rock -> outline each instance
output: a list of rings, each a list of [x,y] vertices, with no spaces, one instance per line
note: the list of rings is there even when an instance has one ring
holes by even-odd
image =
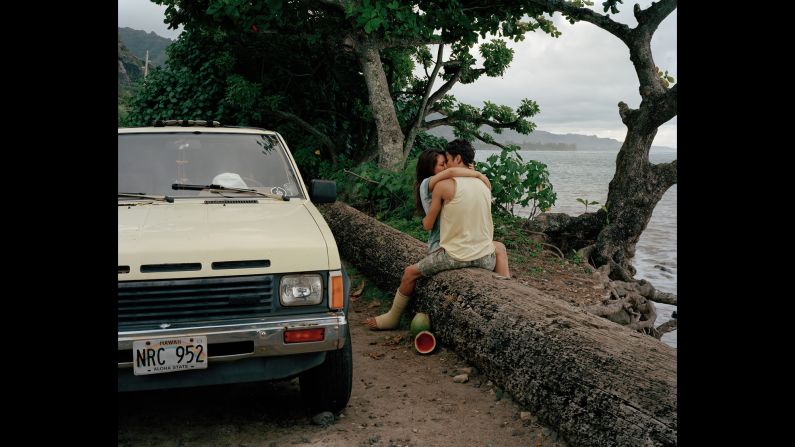
[[[523,421],[527,421],[531,419],[532,415],[530,412],[527,412],[523,411],[521,412],[520,413],[520,419]]]
[[[659,265],[654,265],[654,268],[656,268],[669,273],[673,273],[673,272],[670,268],[657,264]]]
[[[368,442],[372,445],[378,443],[380,440],[380,435],[373,435],[375,436],[370,436]]]
[[[312,417],[312,423],[316,425],[321,425],[319,426],[325,427],[334,422],[335,419],[334,414],[328,411],[323,412],[319,413]]]
[[[511,435],[514,436],[522,436],[526,433],[522,430],[518,429],[514,429]]]
[[[464,367],[462,368],[458,368],[458,372],[462,374],[466,374],[468,375],[473,374],[473,368],[471,367]]]
[[[467,374],[459,374],[461,375],[456,375],[453,379],[454,382],[457,383],[463,383],[468,382],[469,378]]]

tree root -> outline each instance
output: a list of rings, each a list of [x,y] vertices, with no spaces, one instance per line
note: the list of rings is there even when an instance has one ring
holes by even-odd
[[[655,302],[677,305],[677,295],[656,290],[651,283],[645,280],[636,280],[630,272],[611,259],[607,264],[597,267],[592,257],[596,249],[596,243],[579,249],[577,253],[590,267],[594,268],[594,277],[598,277],[603,282],[605,289],[610,292],[602,304],[594,305],[586,309],[590,313],[601,317],[659,339],[665,333],[675,330],[677,326],[675,319],[665,323],[655,328],[654,324],[657,318]]]
[[[672,331],[677,329],[677,319],[672,319],[662,324],[653,330],[650,335],[654,336],[655,338],[660,339],[664,334]]]
[[[539,244],[543,246],[550,247],[555,249],[559,255],[560,258],[562,259],[566,258],[565,257],[562,252],[559,248],[551,244],[540,242]]]

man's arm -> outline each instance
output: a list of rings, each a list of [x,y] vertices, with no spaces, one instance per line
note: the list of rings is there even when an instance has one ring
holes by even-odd
[[[473,169],[458,167],[452,167],[446,169],[430,178],[428,186],[429,191],[433,191],[435,186],[439,181],[449,179],[455,177],[475,177],[480,179],[490,190],[492,186],[488,178],[481,173]]]
[[[449,178],[440,182],[437,188],[435,188],[432,194],[432,199],[430,208],[427,214],[422,221],[424,229],[430,231],[433,227],[445,201],[449,200],[454,195],[455,189],[455,182]]]

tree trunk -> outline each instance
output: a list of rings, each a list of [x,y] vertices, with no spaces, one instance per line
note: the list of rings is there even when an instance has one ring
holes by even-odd
[[[404,137],[396,113],[389,86],[380,57],[378,46],[372,42],[354,40],[356,50],[368,90],[371,108],[377,129],[379,149],[379,155],[378,168],[398,172],[403,168],[403,147]]]
[[[607,264],[611,266],[610,278],[631,282],[636,271],[631,264],[631,258],[634,257],[636,244],[651,218],[656,205],[675,180],[660,174],[660,170],[648,161],[650,149],[658,127],[644,116],[645,109],[641,106],[640,115],[635,123],[629,123],[627,135],[616,160],[616,172],[610,183],[606,206],[608,211],[608,222],[598,235],[595,248],[591,256],[591,263],[597,267]]]
[[[590,314],[581,309],[514,281],[500,281],[491,277],[492,273],[481,269],[462,269],[444,272],[419,281],[412,302],[413,309],[429,313],[436,338],[451,348],[511,394],[517,402],[533,411],[542,421],[554,427],[572,446],[669,446],[677,444],[677,404],[676,355],[673,349],[655,339]],[[318,206],[332,230],[342,255],[379,286],[391,291],[397,288],[404,268],[425,256],[425,244],[389,227],[342,203]]]

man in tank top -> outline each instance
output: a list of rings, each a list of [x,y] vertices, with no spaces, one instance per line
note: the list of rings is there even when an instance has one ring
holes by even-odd
[[[496,260],[495,247],[493,243],[493,224],[491,212],[491,192],[481,180],[473,177],[456,177],[438,182],[433,191],[431,206],[422,223],[426,230],[430,230],[440,212],[440,249],[433,252],[415,264],[406,267],[389,313],[366,319],[367,326],[372,330],[393,329],[397,327],[400,316],[407,305],[415,288],[416,281],[423,276],[431,276],[442,271],[470,267],[479,267],[490,271],[494,269]],[[447,167],[465,167],[474,163],[474,150],[470,143],[464,140],[458,139],[448,143],[446,149]]]

